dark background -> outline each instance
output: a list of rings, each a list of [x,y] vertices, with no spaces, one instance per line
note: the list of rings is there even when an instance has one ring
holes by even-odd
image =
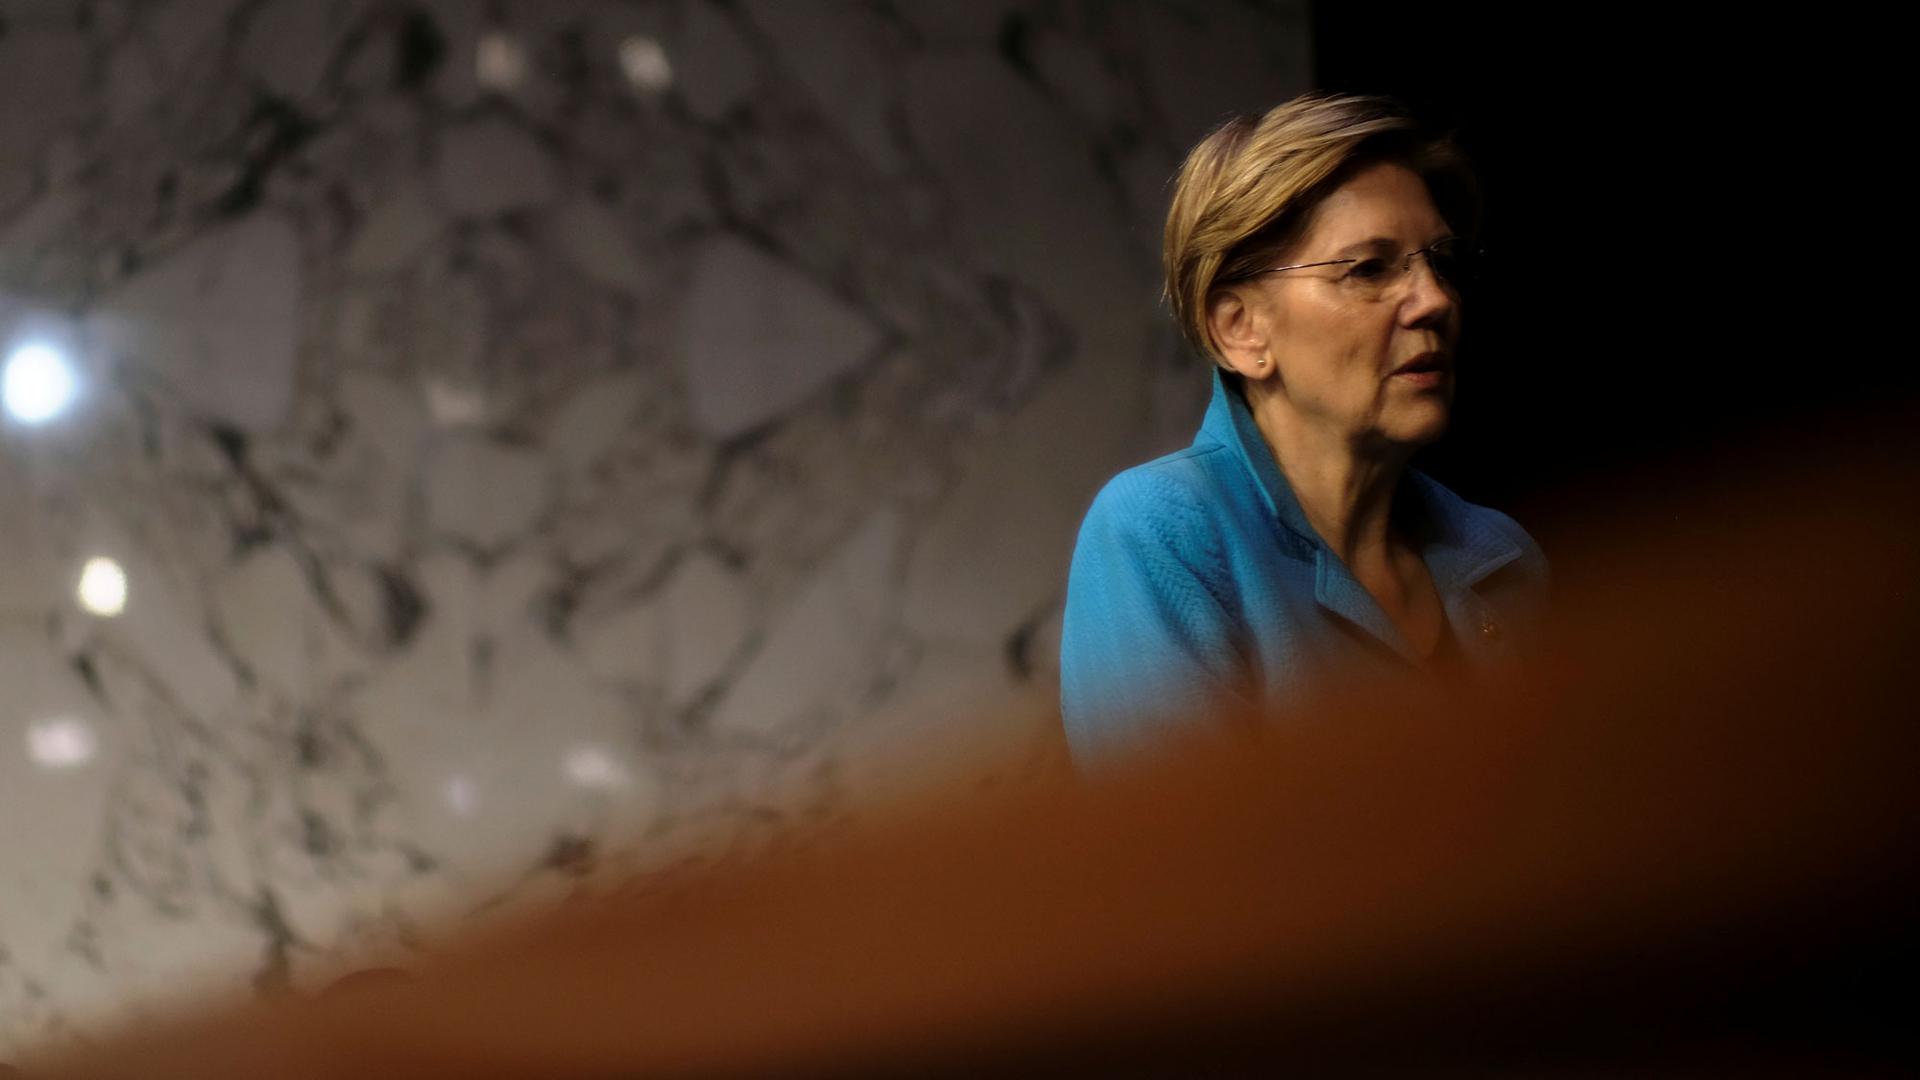
[[[1570,499],[1634,497],[1640,487],[1690,483],[1701,465],[1738,470],[1744,448],[1869,423],[1913,395],[1912,361],[1872,337],[1904,320],[1906,255],[1874,230],[1874,195],[1845,181],[1874,141],[1853,129],[1877,99],[1854,68],[1871,69],[1860,52],[1834,52],[1830,31],[1800,14],[1771,28],[1755,18],[1681,25],[1670,8],[1579,7],[1560,12],[1461,10],[1467,6],[1323,2],[1313,7],[1317,83],[1324,89],[1394,94],[1434,126],[1453,131],[1480,174],[1486,195],[1489,278],[1470,309],[1453,430],[1419,462],[1472,500],[1510,509],[1538,532],[1582,512]]]

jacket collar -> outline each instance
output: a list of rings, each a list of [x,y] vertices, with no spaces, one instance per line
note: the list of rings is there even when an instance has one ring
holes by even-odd
[[[1282,540],[1292,555],[1315,562],[1316,600],[1324,607],[1358,625],[1406,655],[1412,651],[1390,619],[1311,526],[1252,417],[1240,391],[1215,368],[1212,399],[1195,443],[1214,442],[1227,447],[1246,469],[1271,517],[1283,528]],[[1519,544],[1496,523],[1498,515],[1468,502],[1423,473],[1408,468],[1399,495],[1408,501],[1419,532],[1422,557],[1451,616],[1475,584],[1523,554]]]

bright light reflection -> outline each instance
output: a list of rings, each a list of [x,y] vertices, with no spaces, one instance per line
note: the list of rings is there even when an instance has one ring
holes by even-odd
[[[429,378],[424,385],[428,412],[437,425],[448,428],[479,425],[485,421],[487,412],[486,397],[480,389],[437,378]]]
[[[485,34],[479,41],[476,56],[476,79],[482,86],[495,91],[511,91],[518,88],[525,80],[528,69],[528,61],[524,50],[516,39],[504,32],[496,31]]]
[[[470,816],[478,809],[479,795],[477,786],[471,777],[463,776],[454,776],[446,782],[444,793],[448,806],[459,816]]]
[[[29,343],[16,348],[6,360],[4,375],[0,377],[0,394],[9,413],[22,423],[39,424],[53,419],[65,411],[78,396],[79,381],[71,361],[63,352],[43,343]]]
[[[631,781],[627,770],[604,749],[592,746],[581,746],[569,751],[564,760],[564,772],[572,782],[582,787],[605,790],[623,787]]]
[[[673,75],[671,64],[663,47],[653,38],[635,35],[627,37],[620,43],[618,54],[621,67],[628,80],[636,89],[647,92],[660,92],[671,84]]]
[[[115,617],[124,611],[128,595],[128,579],[123,569],[115,560],[105,557],[96,557],[88,561],[83,568],[76,591],[80,603],[88,612],[105,617]]]
[[[97,738],[90,725],[83,721],[69,716],[39,720],[28,727],[26,734],[28,752],[33,761],[43,767],[51,769],[66,769],[83,765],[94,757],[97,750]]]

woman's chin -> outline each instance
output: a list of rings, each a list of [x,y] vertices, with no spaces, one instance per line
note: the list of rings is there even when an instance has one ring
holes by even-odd
[[[1443,401],[1414,405],[1398,410],[1381,426],[1387,441],[1417,449],[1440,439],[1446,432],[1450,418],[1450,409]]]

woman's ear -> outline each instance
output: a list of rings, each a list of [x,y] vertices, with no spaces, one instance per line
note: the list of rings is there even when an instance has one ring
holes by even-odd
[[[1224,364],[1247,379],[1264,379],[1275,372],[1270,353],[1267,314],[1254,299],[1234,288],[1216,290],[1208,299],[1208,327]]]

